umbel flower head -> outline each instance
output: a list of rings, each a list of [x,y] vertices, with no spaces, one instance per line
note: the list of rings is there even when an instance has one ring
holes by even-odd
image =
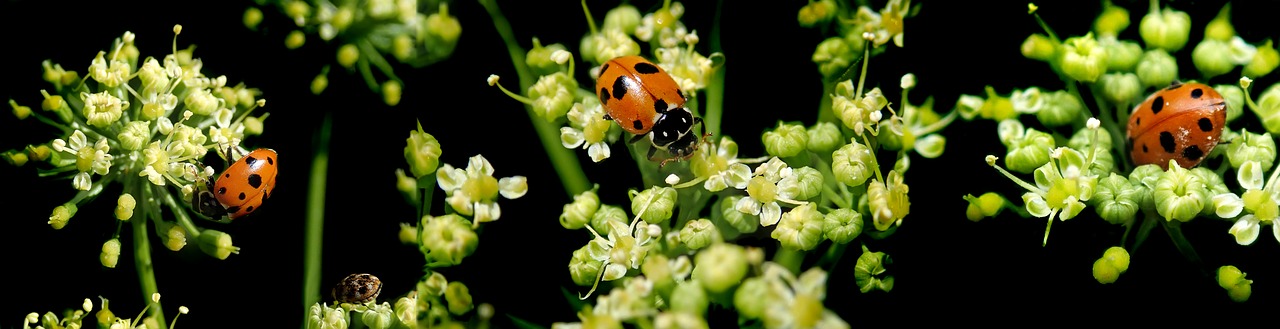
[[[202,163],[210,149],[222,157],[217,166],[249,152],[240,144],[245,138],[263,133],[265,114],[256,117],[250,115],[265,103],[257,90],[240,84],[230,85],[226,76],[207,76],[201,71],[205,64],[193,54],[194,47],[179,50],[176,38],[183,26],[175,25],[173,46],[169,54],[143,57],[135,45],[135,35],[127,31],[106,50],[98,52],[90,61],[84,77],[47,60],[43,63],[45,79],[53,88],[40,91],[42,112],[32,112],[27,116],[54,128],[61,137],[6,154],[25,153],[31,164],[40,167],[40,175],[55,180],[67,180],[78,193],[70,200],[54,208],[48,220],[55,230],[65,227],[83,204],[98,197],[114,182],[122,185],[123,195],[105,199],[119,201],[113,214],[88,214],[92,217],[111,217],[140,226],[133,232],[145,232],[145,225],[154,221],[156,230],[171,251],[181,249],[188,239],[199,242],[200,249],[221,260],[238,251],[227,234],[197,227],[191,220],[192,198],[214,179],[215,168]],[[103,265],[113,266],[117,253],[112,251]],[[173,216],[166,219],[165,209]]]

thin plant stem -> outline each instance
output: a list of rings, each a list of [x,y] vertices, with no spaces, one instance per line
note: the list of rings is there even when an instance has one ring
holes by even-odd
[[[327,112],[317,133],[308,188],[308,200],[307,204],[304,245],[303,302],[302,309],[306,310],[309,306],[318,302],[320,298],[320,284],[322,253],[322,246],[327,172],[328,166],[328,152],[330,140],[330,130],[332,123],[332,113]],[[304,325],[306,320],[304,311]]]
[[[571,196],[588,190],[592,187],[573,150],[566,148],[561,144],[558,127],[537,116],[530,106],[526,105],[526,111],[545,150],[560,178],[566,193]],[[494,0],[478,0],[491,17],[497,31],[504,41],[517,73],[522,90],[527,90],[535,81],[525,61],[525,52],[516,40],[512,27],[500,10]]]
[[[166,323],[160,303],[151,299],[151,296],[158,293],[158,289],[151,256],[151,252],[147,227],[148,220],[131,220],[134,248],[134,252],[135,266],[138,273],[140,286],[142,290],[144,301],[150,305],[149,310],[151,317],[155,318],[161,329],[165,329]],[[151,189],[143,189],[143,200],[152,200],[153,197]]]

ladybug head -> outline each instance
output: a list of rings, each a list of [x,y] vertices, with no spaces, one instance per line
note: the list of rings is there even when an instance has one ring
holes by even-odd
[[[678,149],[680,148],[678,144],[685,143],[689,136],[695,122],[691,112],[686,108],[682,107],[668,111],[662,114],[652,128],[650,134],[650,138],[653,145],[664,150]],[[687,143],[689,146],[693,143]]]

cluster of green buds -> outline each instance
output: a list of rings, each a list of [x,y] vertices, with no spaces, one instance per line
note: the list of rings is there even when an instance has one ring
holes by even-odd
[[[398,63],[420,68],[449,58],[454,51],[461,33],[459,21],[449,13],[448,2],[440,1],[397,0],[378,0],[361,2],[320,0],[255,0],[259,6],[276,8],[292,21],[294,28],[284,39],[284,45],[291,50],[304,46],[308,39],[318,37],[323,43],[340,43],[335,60],[344,70],[358,72],[371,90],[381,94],[385,103],[392,106],[397,105],[403,92],[402,80],[395,74],[393,63],[386,58],[388,54]],[[266,17],[259,7],[248,7],[243,18],[246,27],[256,30]],[[325,65],[311,83],[311,91],[317,95],[327,89],[329,65]],[[381,73],[382,78],[375,77],[375,73]]]
[[[208,218],[192,210],[192,197],[214,179],[215,168],[201,163],[211,148],[226,162],[248,152],[241,145],[242,140],[262,133],[267,115],[251,116],[254,111],[265,104],[258,91],[241,84],[230,86],[225,76],[210,77],[202,74],[203,62],[193,54],[193,47],[178,49],[176,37],[183,28],[177,24],[171,53],[160,57],[141,57],[135,43],[135,35],[127,32],[91,61],[85,77],[49,61],[44,62],[44,79],[52,85],[52,90],[42,90],[41,112],[14,110],[20,120],[34,119],[56,129],[61,138],[0,153],[11,165],[38,165],[41,177],[68,180],[77,193],[72,199],[54,208],[47,222],[55,229],[65,228],[83,204],[101,196],[109,185],[119,183],[123,188],[112,217],[132,227],[134,245],[147,245],[147,224],[151,223],[166,249],[178,252],[193,239],[202,251],[218,259],[225,259],[239,250],[226,232],[198,227],[192,220],[192,216],[225,222],[218,218]],[[127,226],[121,225],[102,246],[101,261],[105,267],[115,267],[121,251],[120,230]],[[150,262],[150,255],[134,255],[140,261]],[[22,101],[10,100],[16,109]],[[162,215],[166,208],[173,218]]]
[[[613,155],[610,145],[618,141],[622,134],[622,129],[612,121],[605,119],[606,112],[594,90],[594,84],[584,86],[579,83],[575,74],[576,62],[580,60],[592,65],[589,71],[590,77],[597,77],[603,64],[614,58],[642,54],[641,42],[649,42],[651,51],[643,55],[668,73],[678,85],[683,95],[689,97],[686,106],[697,113],[697,92],[705,89],[724,60],[724,56],[719,53],[704,55],[695,49],[700,40],[696,31],[688,31],[678,19],[685,10],[680,2],[666,1],[663,7],[643,16],[634,6],[625,3],[607,11],[602,25],[598,26],[592,17],[586,17],[591,31],[580,40],[578,58],[562,43],[544,44],[536,36],[524,59],[528,74],[536,78],[523,95],[511,91],[500,84],[498,75],[490,75],[487,80],[488,84],[499,88],[510,97],[527,105],[535,117],[559,128],[560,145],[569,149],[585,149],[593,162],[601,162]],[[590,13],[584,0],[582,4],[585,12]]]
[[[444,267],[458,265],[478,247],[478,235],[475,231],[481,223],[496,221],[501,217],[501,208],[497,202],[500,198],[515,199],[524,196],[528,190],[527,180],[525,176],[494,177],[495,168],[482,154],[470,157],[464,170],[439,161],[442,152],[440,143],[434,136],[424,131],[419,122],[416,130],[410,130],[404,150],[404,156],[410,168],[409,175],[402,169],[396,169],[397,187],[409,204],[418,210],[418,224],[402,223],[400,235],[401,242],[418,246],[419,250],[425,255],[428,267]],[[445,203],[450,209],[444,215],[434,216],[430,208],[432,196],[437,185],[445,194]]]
[[[1242,39],[1231,25],[1229,3],[1204,28],[1204,40],[1188,40],[1193,28],[1188,14],[1153,1],[1138,25],[1140,41],[1120,38],[1130,24],[1130,10],[1104,0],[1103,9],[1088,32],[1062,40],[1039,18],[1035,4],[1029,4],[1029,13],[1039,21],[1045,33],[1032,34],[1022,43],[1021,52],[1026,58],[1045,62],[1066,83],[1067,89],[1050,92],[1035,85],[1000,95],[988,85],[985,96],[961,95],[956,106],[964,120],[984,119],[996,121],[998,138],[1007,148],[1002,167],[996,163],[1000,157],[989,155],[985,161],[1028,191],[1021,196],[1025,207],[1013,206],[1007,197],[991,191],[979,197],[967,196],[967,216],[971,221],[994,216],[1009,208],[1022,217],[1048,218],[1044,243],[1054,219],[1065,220],[1080,216],[1087,207],[1106,222],[1131,229],[1137,228],[1138,241],[1109,248],[1093,265],[1094,279],[1103,284],[1112,283],[1129,268],[1129,253],[1153,227],[1163,226],[1184,253],[1194,251],[1181,233],[1181,224],[1199,217],[1218,218],[1234,222],[1228,231],[1240,245],[1252,244],[1267,225],[1280,241],[1279,209],[1275,170],[1276,146],[1272,135],[1280,132],[1280,84],[1272,85],[1255,103],[1248,90],[1253,78],[1270,74],[1280,63],[1280,55],[1269,40],[1261,44]],[[1243,117],[1248,107],[1268,130],[1264,134],[1224,127],[1220,143],[1197,167],[1184,168],[1171,161],[1165,169],[1153,163],[1135,167],[1125,143],[1130,139],[1125,130],[1132,107],[1154,92],[1184,79],[1188,72],[1180,72],[1177,55],[1186,49],[1201,81],[1240,71],[1240,83],[1211,85],[1225,99],[1228,123]],[[1237,274],[1222,284],[1237,302],[1247,298],[1248,283]],[[1086,105],[1078,85],[1092,90],[1092,105]],[[1017,177],[1013,173],[1033,174],[1034,184]],[[1234,174],[1236,184],[1227,184],[1226,176]],[[1024,126],[1025,119],[1033,119],[1037,124]]]
[[[849,7],[849,3],[842,3],[831,0],[811,0],[798,11],[798,22],[802,27],[827,30],[833,26],[837,33],[820,42],[812,57],[822,75],[830,80],[835,80],[857,61],[860,53],[869,52],[867,56],[873,56],[883,52],[890,41],[899,48],[903,47],[905,19],[916,14],[920,7],[911,7],[911,0],[890,0],[878,11],[864,4],[856,7]]]
[[[395,299],[394,303],[374,299],[361,303],[336,303],[318,302],[310,306],[306,314],[307,318],[304,328],[313,329],[335,329],[358,328],[384,329],[393,328],[468,328],[487,327],[495,311],[491,304],[483,303],[478,305],[474,304],[468,287],[460,281],[449,281],[439,272],[429,271],[416,284],[413,290]]]
[[[66,328],[70,329],[87,328],[137,329],[146,328],[163,328],[155,317],[143,317],[154,303],[158,308],[160,295],[154,292],[150,297],[151,303],[147,303],[135,318],[130,319],[117,317],[108,307],[108,302],[106,298],[98,297],[101,301],[101,307],[97,312],[93,312],[94,305],[91,299],[86,298],[80,309],[68,309],[63,312],[61,318],[53,312],[48,312],[41,314],[34,312],[28,314],[23,321],[23,329],[42,328]],[[178,310],[179,314],[187,314],[190,310],[185,306],[179,306]],[[168,328],[175,328],[177,316],[168,324]]]

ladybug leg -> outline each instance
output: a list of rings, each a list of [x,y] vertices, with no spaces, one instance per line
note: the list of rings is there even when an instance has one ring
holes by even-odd
[[[628,143],[635,143],[643,139],[647,134],[644,134],[640,135],[636,135],[628,141],[630,142]]]
[[[654,147],[651,146],[648,151],[647,153],[647,157],[645,157],[651,161],[654,161],[654,156],[657,149],[658,148]]]

